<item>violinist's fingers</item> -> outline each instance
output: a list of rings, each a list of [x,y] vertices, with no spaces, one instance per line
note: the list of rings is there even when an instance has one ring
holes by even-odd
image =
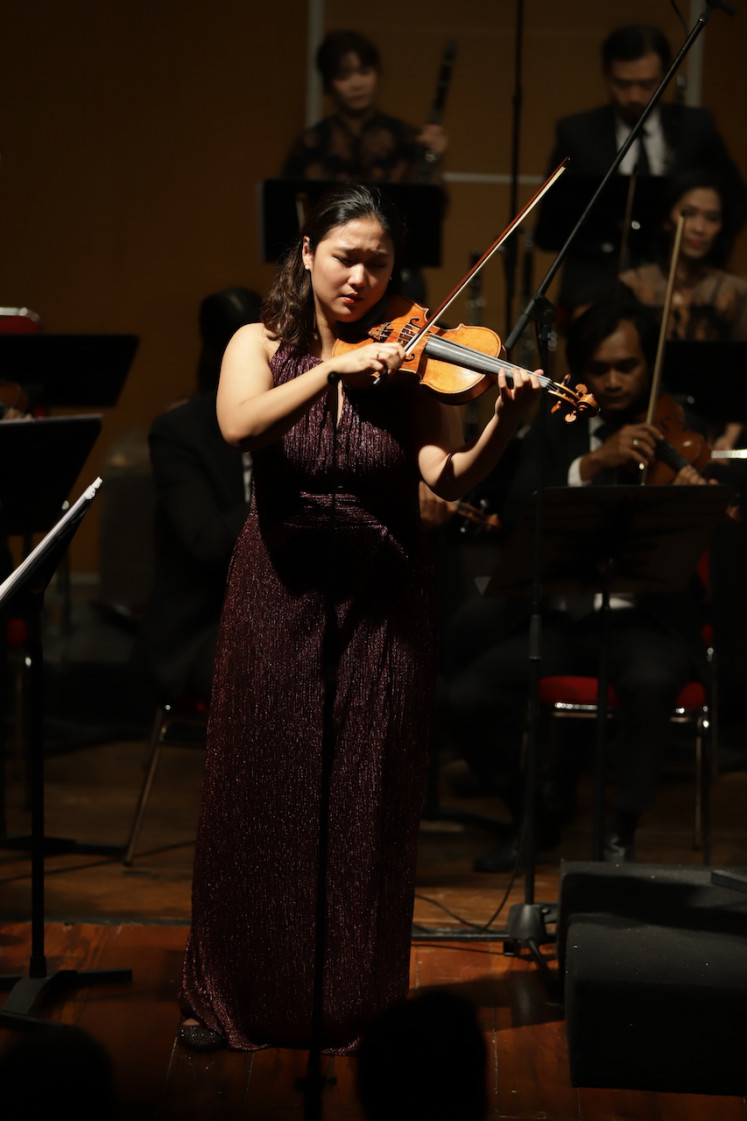
[[[682,468],[673,479],[673,485],[707,485],[708,482],[693,466],[689,465]]]
[[[502,370],[498,375],[497,384],[502,397],[507,400],[514,400],[532,395],[541,389],[539,378],[540,371],[532,372],[515,369],[509,376]]]
[[[404,349],[398,343],[372,343],[352,349],[336,359],[337,371],[342,377],[371,372],[381,376],[386,376],[391,372],[399,368],[404,356]]]
[[[652,462],[656,455],[656,439],[659,433],[645,425],[632,425],[623,427],[618,434],[622,452],[627,454],[631,460],[645,466]]]
[[[378,357],[383,366],[390,371],[396,370],[400,367],[404,358],[404,349],[399,343],[388,343],[384,344],[380,344],[378,348],[379,352]]]

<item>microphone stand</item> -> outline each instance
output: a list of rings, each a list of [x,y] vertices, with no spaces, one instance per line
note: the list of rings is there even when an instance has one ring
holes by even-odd
[[[541,658],[541,550],[543,523],[544,462],[540,456],[535,528],[535,566],[529,640],[529,725],[526,760],[525,816],[519,857],[526,855],[525,901],[510,908],[504,939],[504,954],[519,954],[522,947],[526,947],[539,967],[548,988],[555,988],[556,982],[539,950],[541,944],[554,941],[556,935],[547,933],[546,924],[556,920],[557,906],[535,902],[536,823],[539,765],[539,689]],[[555,316],[555,309],[544,295],[597,201],[639,135],[662,95],[705,26],[714,7],[734,16],[734,9],[722,0],[707,0],[707,8],[699,17],[641,116],[632,129],[537,289],[523,310],[505,342],[509,354],[530,321],[535,321],[542,368],[546,369],[548,353],[546,332]],[[606,713],[606,678],[599,683],[605,689],[598,705],[598,714]],[[595,810],[595,848],[599,847],[601,824]],[[546,410],[542,408],[538,421],[543,425]]]
[[[324,1075],[322,1068],[322,1046],[324,1027],[325,956],[328,943],[327,907],[328,891],[330,786],[336,747],[334,709],[337,692],[341,646],[335,604],[335,594],[338,584],[340,559],[337,533],[338,529],[336,496],[337,492],[338,464],[337,421],[341,406],[338,396],[339,375],[333,371],[329,376],[330,394],[334,392],[335,405],[332,434],[332,477],[330,517],[330,546],[327,559],[326,606],[321,652],[324,686],[319,787],[319,848],[312,999],[311,1038],[305,1075],[297,1080],[296,1088],[304,1094],[303,1121],[321,1121],[323,1114],[323,1092],[325,1088],[336,1084],[336,1077]]]

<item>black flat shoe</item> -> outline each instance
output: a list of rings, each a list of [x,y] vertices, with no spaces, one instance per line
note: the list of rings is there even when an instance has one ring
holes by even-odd
[[[220,1034],[200,1024],[183,1024],[179,1028],[177,1034],[178,1041],[186,1048],[193,1051],[206,1053],[226,1048],[226,1041]]]

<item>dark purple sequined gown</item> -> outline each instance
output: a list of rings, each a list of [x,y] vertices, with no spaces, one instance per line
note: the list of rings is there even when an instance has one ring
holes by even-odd
[[[364,1027],[380,1010],[407,993],[416,850],[430,722],[435,643],[430,565],[419,519],[417,467],[409,440],[412,391],[391,387],[347,396],[336,429],[327,399],[319,400],[282,440],[255,455],[253,507],[232,558],[217,658],[193,888],[193,915],[180,999],[183,1012],[224,1035],[230,1047],[309,1046],[312,1038],[324,685],[322,642],[330,594],[333,604],[339,664],[333,715],[323,1012],[320,1046],[336,1054],[352,1050]],[[292,379],[319,361],[282,346],[271,363],[276,384]]]

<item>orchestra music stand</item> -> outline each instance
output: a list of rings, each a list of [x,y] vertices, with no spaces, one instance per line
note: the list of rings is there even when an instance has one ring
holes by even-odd
[[[662,371],[662,381],[668,391],[686,399],[688,405],[700,417],[707,421],[722,422],[734,421],[747,414],[747,386],[745,376],[747,365],[747,342],[734,342],[683,340],[668,340],[665,347]]]
[[[0,377],[20,383],[30,399],[32,408],[41,407],[105,408],[115,406],[138,347],[138,337],[130,334],[38,334],[0,334]]]
[[[305,219],[302,212],[331,190],[338,189],[343,185],[338,181],[277,178],[258,183],[258,213],[260,217],[260,240],[264,262],[277,262],[297,240]],[[441,230],[444,208],[444,191],[439,185],[398,182],[377,182],[375,185],[386,199],[395,206],[402,218],[406,231],[406,245],[402,264],[406,267],[438,267],[441,263]]]
[[[545,596],[602,594],[602,622],[598,678],[596,747],[594,773],[594,822],[592,859],[601,860],[604,846],[604,766],[607,712],[607,674],[605,632],[612,593],[655,594],[684,590],[732,497],[730,488],[719,486],[650,486],[550,487],[542,490],[543,528],[541,571],[534,574],[537,494],[525,506],[485,594],[495,595],[530,595],[537,578]],[[534,903],[534,866],[536,855],[536,814],[538,759],[528,758],[524,842],[527,868],[525,902],[511,907],[506,934],[507,943],[526,942],[535,957],[534,945],[545,936],[543,905]],[[530,724],[536,731],[539,725],[539,699],[534,690],[529,696]],[[530,747],[539,740],[530,735]]]
[[[33,534],[47,532],[59,517],[100,432],[102,419],[98,413],[78,416],[3,421],[0,431],[0,536],[22,535],[29,542]],[[29,633],[27,656],[29,684],[29,760],[33,764],[34,755],[43,753],[42,709],[43,673],[41,646],[37,641],[43,597],[25,596],[22,602],[23,618]],[[48,837],[45,842],[47,852],[77,852],[116,856],[121,854],[122,846],[90,844]],[[29,847],[33,840],[28,837],[8,837],[5,830],[4,811],[4,775],[0,768],[0,848],[20,849]]]
[[[44,943],[44,857],[45,853],[44,816],[43,736],[41,708],[38,695],[33,697],[30,712],[31,731],[30,738],[32,793],[31,954],[28,975],[0,977],[0,987],[12,989],[0,1012],[0,1026],[23,1027],[42,1023],[31,1015],[45,994],[82,983],[132,980],[132,971],[127,969],[79,971],[62,969],[48,974]],[[41,612],[45,590],[102,481],[98,478],[60,520],[10,577],[0,587],[0,618],[10,606],[23,600],[32,653],[31,668],[34,684],[38,687],[41,670]]]
[[[544,250],[556,250],[560,248],[603,182],[603,176],[575,173],[570,160],[567,169],[542,201],[534,234],[535,245]],[[617,175],[605,185],[578,236],[574,251],[583,254],[587,251],[604,252],[618,264],[616,254],[620,244],[631,176]],[[631,254],[636,260],[650,253],[652,235],[659,229],[664,192],[668,181],[662,176],[637,176],[627,239]]]

